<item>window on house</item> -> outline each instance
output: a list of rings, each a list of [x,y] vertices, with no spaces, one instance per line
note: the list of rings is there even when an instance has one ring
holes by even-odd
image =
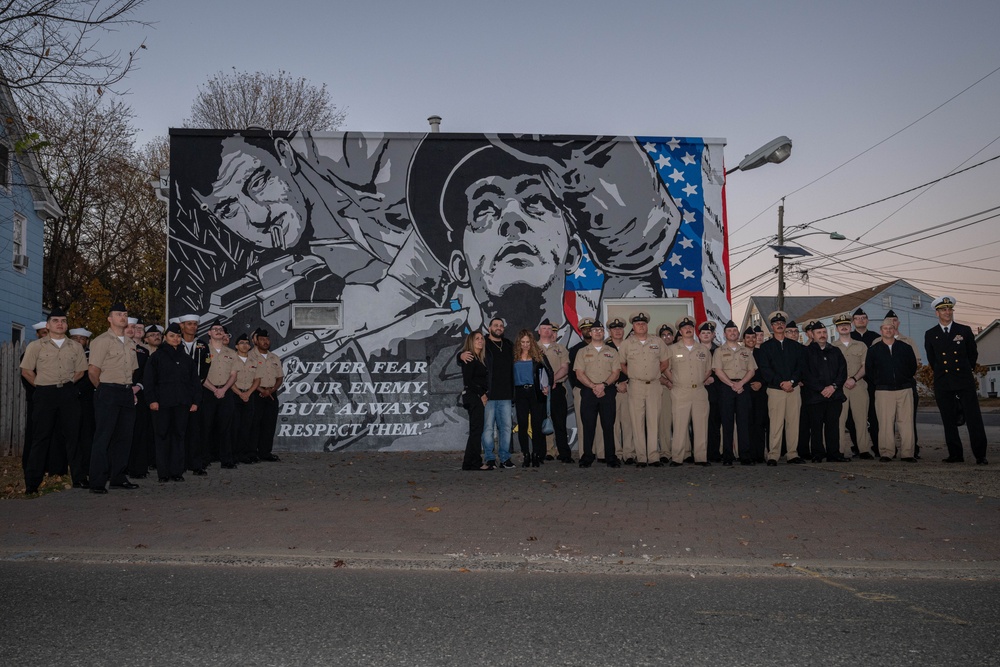
[[[23,273],[27,267],[27,218],[23,215],[19,213],[14,213],[13,218],[12,241],[12,248],[13,252],[12,261],[14,268]]]
[[[883,295],[881,301],[882,299],[882,305],[884,309],[892,309],[892,299],[891,295]]]
[[[911,304],[913,309],[920,309],[922,304],[921,295],[919,294],[912,295],[912,300]]]
[[[21,342],[24,338],[24,326],[20,324],[16,323],[12,323],[11,328],[11,341],[16,344]]]
[[[0,186],[6,189],[9,188],[10,182],[10,149],[4,143],[0,142]]]
[[[342,328],[342,303],[299,303],[292,305],[292,329],[314,329],[319,328],[338,329]]]

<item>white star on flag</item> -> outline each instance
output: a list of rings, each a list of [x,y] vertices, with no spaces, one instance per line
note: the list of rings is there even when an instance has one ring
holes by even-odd
[[[581,267],[580,267],[575,270],[574,275],[575,278],[582,278],[586,277],[586,275],[585,268]]]
[[[667,274],[665,270],[661,267],[658,270],[659,275],[661,279],[667,279]]]
[[[647,143],[643,145],[644,151],[645,150],[650,153],[656,152],[657,149],[655,144],[651,143],[652,142],[647,142]]]
[[[689,184],[683,188],[682,187],[682,191],[689,196],[694,196],[697,192],[697,186],[693,184]]]
[[[679,140],[675,138],[671,138],[671,139],[667,144],[669,150],[674,151],[678,149],[680,144]]]
[[[694,211],[686,210],[683,213],[683,221],[686,223],[694,223],[696,220],[696,216]]]
[[[683,181],[684,177],[682,173],[675,168],[674,171],[668,176],[676,183],[679,181]]]
[[[689,153],[687,153],[682,157],[682,161],[687,165],[691,165],[695,164],[695,157]]]
[[[693,241],[689,238],[685,237],[680,240],[680,244],[684,249],[689,249],[693,247]]]
[[[669,261],[672,266],[676,266],[682,263],[681,257],[677,253],[672,253]]]
[[[665,166],[670,166],[671,162],[670,158],[666,156],[661,154],[655,162],[660,169],[667,167]]]
[[[682,270],[681,274],[683,278],[688,279],[694,278],[694,272],[688,269],[683,269],[685,270]]]

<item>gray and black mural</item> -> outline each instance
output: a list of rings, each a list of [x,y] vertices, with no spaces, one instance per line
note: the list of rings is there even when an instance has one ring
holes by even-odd
[[[692,297],[698,319],[729,320],[722,141],[693,138],[459,134],[296,133],[172,130],[168,306],[171,316],[194,311],[205,324],[220,317],[236,334],[262,326],[270,330],[274,350],[284,359],[285,379],[276,449],[295,450],[458,448],[465,442],[465,412],[455,404],[462,380],[453,358],[464,334],[498,314],[512,330],[536,327],[545,318],[559,324],[564,343],[575,343],[579,318],[599,316],[603,299]]]

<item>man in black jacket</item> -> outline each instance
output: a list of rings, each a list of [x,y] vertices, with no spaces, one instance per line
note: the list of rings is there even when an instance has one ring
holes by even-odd
[[[801,403],[800,389],[804,371],[804,356],[802,346],[796,342],[785,338],[784,333],[788,315],[782,311],[775,311],[769,316],[773,337],[762,344],[757,362],[767,387],[768,409],[770,424],[767,466],[775,466],[781,454],[782,436],[784,431],[787,449],[786,459],[789,464],[801,464],[805,461],[797,454]]]
[[[918,367],[914,350],[909,344],[895,338],[896,330],[892,320],[885,320],[880,327],[882,344],[870,346],[865,363],[865,376],[875,391],[875,407],[877,418],[882,427],[879,431],[879,453],[881,462],[889,462],[896,453],[895,437],[892,425],[896,424],[901,438],[900,453],[901,461],[915,463],[915,440],[913,424],[914,405],[912,391],[915,381],[914,377]]]
[[[972,451],[978,464],[986,465],[987,440],[977,394],[974,370],[978,357],[978,352],[974,334],[970,327],[954,322],[953,310],[956,302],[952,296],[942,296],[932,302],[939,319],[939,324],[925,332],[925,349],[929,363],[933,368],[935,398],[941,415],[949,455],[943,462],[950,463],[961,462],[965,459],[956,417],[959,407],[964,411]]]
[[[814,463],[821,462],[825,456],[828,462],[850,462],[840,451],[839,421],[843,403],[846,399],[843,388],[847,378],[847,369],[845,357],[841,351],[828,343],[828,333],[825,325],[816,321],[808,325],[814,341],[805,348],[805,368],[803,402],[807,407],[806,412],[810,420],[812,447],[811,455]]]

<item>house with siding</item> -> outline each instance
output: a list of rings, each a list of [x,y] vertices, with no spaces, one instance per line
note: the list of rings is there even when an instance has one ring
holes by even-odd
[[[985,377],[980,378],[979,393],[981,397],[997,397],[1000,386],[1000,319],[995,319],[976,336],[976,340],[978,352],[978,364],[986,367],[988,371]]]
[[[60,217],[62,212],[40,176],[39,166],[33,153],[18,150],[19,143],[26,137],[23,121],[6,81],[0,76],[0,343],[33,338],[32,324],[43,319],[42,301],[44,252],[43,248],[44,226],[47,220]]]

